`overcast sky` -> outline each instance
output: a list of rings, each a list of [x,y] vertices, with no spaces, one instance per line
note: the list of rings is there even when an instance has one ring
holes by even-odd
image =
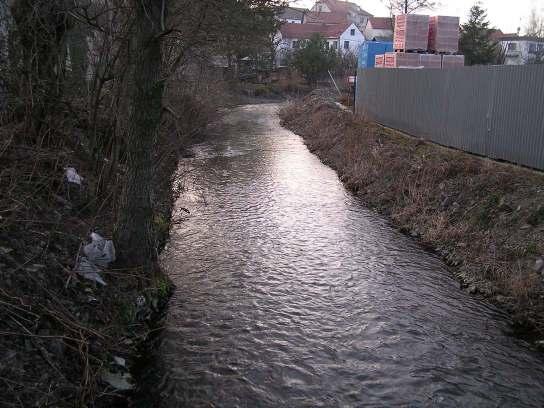
[[[516,32],[517,28],[521,27],[522,33],[527,23],[528,17],[532,8],[536,7],[542,15],[544,12],[544,0],[482,0],[482,4],[488,11],[488,15],[489,19],[494,26],[506,32]],[[464,22],[470,8],[475,2],[475,0],[441,0],[441,6],[432,12],[433,14],[454,15],[459,15]],[[360,5],[364,9],[374,15],[379,16],[386,16],[388,12],[382,0],[350,0]],[[293,5],[310,8],[315,2],[314,0],[298,0],[291,3]]]

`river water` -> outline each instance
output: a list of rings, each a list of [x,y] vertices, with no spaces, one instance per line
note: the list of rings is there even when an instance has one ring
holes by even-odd
[[[441,406],[516,407],[544,407],[544,380],[543,359],[521,340],[510,335],[509,322],[501,312],[461,291],[445,264],[369,210],[345,189],[335,173],[307,150],[301,138],[278,125],[277,105],[248,105],[230,111],[207,142],[194,147],[194,157],[182,161],[181,168],[188,187],[177,206],[191,211],[173,231],[172,241],[165,254],[165,264],[177,287],[155,364],[158,368],[155,401],[166,407],[296,407]]]

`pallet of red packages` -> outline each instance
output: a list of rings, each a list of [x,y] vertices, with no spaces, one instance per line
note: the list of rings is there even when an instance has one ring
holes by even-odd
[[[385,64],[385,55],[383,54],[379,54],[375,56],[375,68],[383,68]]]
[[[460,28],[459,27],[460,21],[459,17],[441,16],[434,16],[430,18],[429,29],[429,41],[428,46],[429,50],[440,53],[457,53],[459,48]]]
[[[442,68],[455,68],[464,67],[465,65],[465,56],[463,55],[442,55]]]
[[[420,54],[416,53],[393,52],[391,53],[385,53],[385,68],[415,68],[420,67]]]
[[[438,69],[442,68],[442,57],[441,55],[433,54],[418,54],[420,58],[420,65],[425,68]]]
[[[396,16],[395,20],[394,43],[394,50],[413,51],[426,51],[428,46],[429,38],[429,16],[425,15],[405,14]]]

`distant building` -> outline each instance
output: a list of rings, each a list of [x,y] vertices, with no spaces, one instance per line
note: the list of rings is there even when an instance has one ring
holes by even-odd
[[[305,15],[310,11],[304,8],[289,7],[285,7],[276,17],[281,21],[287,23],[299,24],[303,24],[305,19]]]
[[[351,53],[358,56],[359,50],[365,39],[363,34],[356,24],[352,23],[336,24],[305,24],[287,23],[282,26],[278,35],[279,44],[278,51],[278,65],[283,65],[286,55],[293,51],[297,50],[303,42],[309,40],[314,34],[320,34],[327,42],[327,46],[344,54]]]
[[[544,39],[540,38],[525,36],[520,36],[513,34],[504,34],[500,35],[495,35],[494,39],[500,43],[505,54],[504,59],[504,65],[525,65],[539,62],[544,64]]]
[[[371,17],[368,21],[367,25],[363,31],[365,38],[371,41],[392,41],[393,37],[393,22],[392,18],[388,17]]]
[[[356,24],[360,30],[363,30],[366,26],[369,19],[372,15],[353,2],[336,0],[317,0],[313,7],[306,16],[305,23],[325,24],[329,25],[342,24],[347,22]]]

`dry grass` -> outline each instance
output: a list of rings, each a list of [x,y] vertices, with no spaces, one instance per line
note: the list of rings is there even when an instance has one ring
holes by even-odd
[[[292,104],[280,113],[284,124],[304,137],[307,144],[324,162],[336,169],[345,185],[358,194],[372,207],[389,216],[401,229],[419,237],[424,243],[434,247],[450,264],[458,266],[455,271],[465,285],[475,286],[480,293],[510,308],[519,322],[537,329],[544,335],[544,309],[542,277],[533,271],[536,259],[544,254],[544,175],[524,168],[496,162],[427,143],[355,117],[351,113],[339,110],[333,103],[317,94],[311,94],[303,100]]]
[[[89,234],[93,229],[109,239],[113,234],[124,169],[122,162],[114,167],[104,166],[87,151],[86,144],[74,136],[83,132],[71,124],[54,130],[51,143],[31,143],[24,138],[22,123],[9,122],[0,127],[0,405],[19,407],[34,406],[112,406],[116,403],[126,403],[127,398],[100,381],[102,369],[111,369],[113,355],[129,358],[136,354],[138,342],[154,324],[150,317],[159,310],[154,305],[163,301],[167,285],[160,276],[149,280],[136,270],[110,269],[102,273],[109,286],[101,287],[73,272],[82,243],[87,242]],[[155,156],[156,170],[155,204],[158,249],[169,231],[172,200],[172,185],[179,150],[187,139],[210,118],[194,99],[182,102],[172,101],[173,116],[191,117],[191,121],[180,121],[184,127],[167,114]],[[64,180],[65,167],[74,167],[85,178],[82,189],[68,185]],[[136,307],[136,298],[142,294],[148,300],[145,307]]]

